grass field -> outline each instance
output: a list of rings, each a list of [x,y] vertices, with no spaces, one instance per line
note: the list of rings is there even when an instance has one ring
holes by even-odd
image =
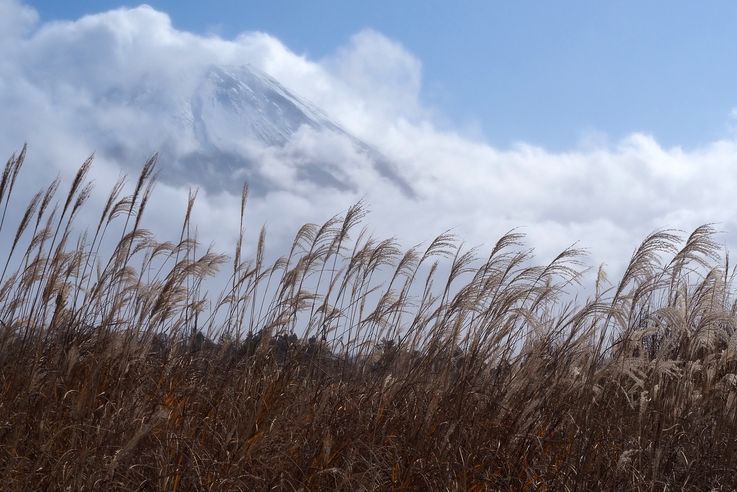
[[[91,163],[86,161],[71,184],[54,183],[27,203],[17,203],[12,192],[25,157],[25,149],[9,160],[0,183],[0,236],[6,248],[0,287],[0,477],[4,490],[664,490],[737,488],[737,321],[732,268],[707,225],[684,237],[670,231],[655,231],[637,248],[621,278],[610,282],[601,274],[588,299],[572,299],[569,293],[583,269],[580,250],[565,250],[550,264],[537,266],[517,233],[508,233],[485,253],[463,249],[454,237],[441,235],[424,248],[402,249],[396,241],[375,239],[360,231],[364,212],[359,204],[322,225],[304,225],[283,257],[267,263],[263,234],[252,241],[243,234],[228,256],[202,248],[191,234],[190,214],[195,198],[183,206],[182,232],[177,241],[160,242],[140,225],[154,182],[154,160],[147,163],[129,195],[121,182],[113,188],[96,224],[80,227],[75,220],[93,192],[86,182]],[[230,277],[215,293],[207,282],[218,269]],[[244,190],[240,223],[246,216],[248,190]],[[11,225],[9,209],[22,219]]]

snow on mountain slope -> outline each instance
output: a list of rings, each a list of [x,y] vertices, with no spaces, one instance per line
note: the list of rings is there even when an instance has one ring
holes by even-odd
[[[341,133],[342,131],[317,109],[293,95],[272,78],[248,66],[234,67],[225,67],[213,66],[206,73],[191,102],[195,128],[203,142],[223,143],[230,138],[253,138],[267,145],[282,146],[304,125],[316,130],[327,129]],[[218,129],[216,134],[208,135],[208,128]]]
[[[157,107],[168,102],[168,122],[147,138],[149,145],[159,150],[162,180],[178,184],[188,183],[203,187],[209,191],[238,191],[246,180],[254,193],[263,194],[290,186],[311,186],[317,189],[328,187],[360,193],[369,185],[393,186],[406,196],[413,196],[413,191],[390,161],[374,148],[344,130],[317,108],[292,93],[271,77],[250,66],[216,66],[212,65],[196,80],[191,93],[172,98],[166,94],[166,88],[149,89],[125,97],[125,103],[145,112],[155,98]],[[107,142],[104,152],[118,160],[141,160],[135,149],[140,149],[140,142],[133,146],[112,139]]]

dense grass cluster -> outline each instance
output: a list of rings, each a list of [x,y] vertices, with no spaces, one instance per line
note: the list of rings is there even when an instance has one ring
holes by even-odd
[[[194,196],[186,206],[180,239],[162,243],[140,225],[154,182],[153,159],[125,195],[122,181],[113,188],[96,224],[78,229],[74,223],[92,191],[86,180],[90,162],[83,164],[66,195],[57,196],[58,181],[32,198],[18,224],[5,223],[17,206],[12,193],[26,150],[10,158],[0,182],[0,233],[7,257],[0,280],[0,480],[4,490],[244,490],[401,489],[452,490],[733,489],[737,487],[737,318],[729,260],[722,257],[709,226],[700,227],[684,240],[670,230],[653,233],[635,251],[621,279],[609,284],[601,273],[587,300],[571,301],[571,287],[580,277],[580,250],[567,249],[550,264],[537,266],[515,232],[503,236],[484,257],[442,234],[426,247],[402,250],[394,240],[376,240],[357,230],[364,213],[359,205],[323,224],[301,227],[287,255],[267,264],[263,232],[252,247],[242,233],[230,257],[203,250],[189,231]],[[207,281],[219,268],[231,274],[221,293],[214,293]],[[244,190],[241,211],[243,225],[248,195]]]

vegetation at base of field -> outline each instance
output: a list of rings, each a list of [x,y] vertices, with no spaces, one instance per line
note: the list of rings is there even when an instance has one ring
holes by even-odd
[[[712,226],[702,226],[685,238],[672,231],[657,231],[643,240],[618,281],[609,284],[601,273],[587,301],[573,301],[568,291],[581,275],[580,250],[567,249],[548,265],[535,265],[519,234],[509,232],[483,256],[444,233],[424,248],[402,249],[394,240],[377,240],[358,230],[364,213],[360,204],[322,225],[303,225],[286,255],[267,263],[263,231],[252,249],[243,232],[229,257],[202,248],[190,232],[194,193],[186,207],[179,240],[161,243],[140,224],[155,182],[154,160],[149,161],[127,195],[122,181],[116,184],[92,228],[77,230],[74,223],[92,192],[87,177],[92,161],[85,161],[64,196],[57,181],[33,197],[16,225],[8,222],[18,206],[12,192],[25,157],[25,148],[9,160],[0,181],[0,233],[7,257],[0,263],[0,479],[4,490],[313,490],[335,489],[512,490],[733,489],[737,487],[737,316],[730,264],[715,242]],[[231,273],[220,294],[213,294],[206,282],[219,269]],[[244,189],[241,212],[243,231],[248,192]]]

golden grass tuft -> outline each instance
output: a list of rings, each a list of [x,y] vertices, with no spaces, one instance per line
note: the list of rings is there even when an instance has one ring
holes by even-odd
[[[250,257],[243,231],[230,258],[200,247],[191,233],[192,193],[178,240],[161,242],[140,225],[155,179],[155,158],[149,161],[127,197],[121,181],[113,187],[94,230],[75,230],[75,219],[92,192],[86,178],[93,160],[85,161],[63,200],[57,202],[58,181],[32,198],[16,227],[10,227],[8,210],[18,206],[12,194],[26,155],[25,148],[7,162],[0,183],[0,235],[7,255],[0,280],[0,479],[4,490],[391,490],[597,490],[736,489],[737,485],[737,310],[733,286],[734,270],[715,244],[713,227],[702,226],[684,240],[674,231],[653,232],[635,252],[621,279],[606,289],[603,271],[588,300],[573,303],[565,290],[579,278],[581,251],[569,248],[548,265],[535,265],[519,234],[509,232],[483,258],[444,233],[427,247],[404,250],[394,240],[379,240],[357,231],[365,214],[360,204],[321,225],[302,226],[286,256],[267,264],[263,230]],[[220,268],[230,268],[230,277],[218,296],[204,283]],[[248,189],[243,190],[240,227],[245,223]]]

